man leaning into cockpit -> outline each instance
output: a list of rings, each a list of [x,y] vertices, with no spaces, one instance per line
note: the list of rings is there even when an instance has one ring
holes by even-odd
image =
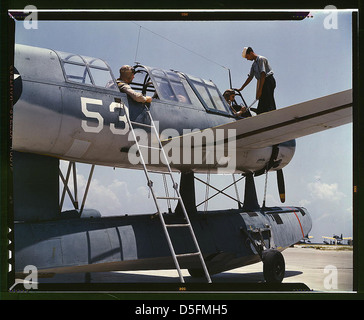
[[[145,103],[149,103],[152,101],[152,97],[148,96],[144,96],[140,93],[135,91],[130,87],[130,83],[133,81],[135,72],[133,67],[129,66],[130,65],[125,65],[120,68],[120,77],[116,80],[119,90],[127,94],[134,100],[138,102]]]
[[[243,115],[247,110],[245,106],[241,106],[236,104],[232,104],[234,103],[235,95],[236,95],[234,90],[232,89],[227,89],[223,94],[223,96],[231,109],[233,113],[236,117],[239,117]]]

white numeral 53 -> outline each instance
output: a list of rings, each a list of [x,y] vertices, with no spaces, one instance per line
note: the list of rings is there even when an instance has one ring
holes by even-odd
[[[103,129],[104,125],[104,120],[100,113],[95,111],[89,111],[87,108],[87,104],[99,105],[102,106],[103,104],[102,100],[83,97],[81,97],[81,109],[84,115],[88,118],[97,119],[97,126],[90,126],[86,120],[82,120],[81,126],[85,132],[99,133]],[[110,102],[109,108],[110,112],[115,112],[115,109],[124,109],[124,116],[119,115],[118,119],[119,123],[124,123],[124,128],[116,128],[114,123],[110,123],[110,129],[114,134],[123,135],[129,132],[129,125],[127,120],[128,112],[128,108],[125,104],[116,102]]]

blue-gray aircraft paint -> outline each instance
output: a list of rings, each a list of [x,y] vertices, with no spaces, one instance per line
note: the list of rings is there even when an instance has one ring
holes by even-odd
[[[168,246],[159,219],[151,215],[112,217],[104,218],[80,218],[66,219],[36,223],[17,223],[15,232],[16,270],[21,272],[25,266],[31,264],[37,266],[41,273],[43,268],[47,272],[77,272],[119,270],[137,270],[174,268]],[[220,211],[200,212],[190,217],[194,230],[208,267],[211,273],[217,273],[241,266],[260,261],[259,256],[243,230],[251,231],[271,225],[272,240],[266,234],[264,238],[267,248],[272,244],[268,243],[274,241],[274,247],[281,251],[302,239],[311,230],[311,219],[308,213],[302,208],[278,208],[271,208],[265,212],[261,210],[247,213],[237,209]],[[175,245],[176,253],[191,252],[194,248],[186,230],[176,230],[171,230],[171,237]],[[199,266],[198,261],[193,259],[181,260],[181,268],[193,268]],[[169,222],[181,221],[178,217],[172,215],[165,218]],[[273,215],[278,215],[282,221],[278,221]]]
[[[15,63],[23,83],[22,95],[14,107],[14,121],[13,148],[19,151],[37,153],[75,161],[118,167],[131,167],[128,158],[127,152],[120,153],[121,148],[126,150],[135,143],[129,140],[127,131],[115,134],[112,130],[111,125],[120,130],[126,127],[126,120],[123,116],[127,107],[131,121],[146,122],[147,117],[143,106],[127,97],[125,93],[109,89],[88,85],[67,82],[62,70],[60,61],[55,51],[18,45],[16,48]],[[205,129],[237,120],[230,114],[224,115],[208,112],[192,105],[188,106],[154,99],[150,107],[152,115],[159,123],[159,132],[170,128],[182,135],[184,129]],[[272,153],[272,147],[247,150],[236,155],[236,172],[252,172],[264,169]],[[295,142],[280,144],[279,159],[284,160],[276,169],[281,168],[287,164],[294,155]],[[217,169],[217,165],[207,167],[196,164],[194,168],[189,164],[187,170],[193,170],[201,172],[212,172]],[[80,152],[75,154],[71,151],[83,144],[84,153]],[[171,166],[181,170],[185,170],[184,166],[171,164]],[[115,106],[115,99],[121,100],[122,106]],[[44,136],[50,137],[45,141]],[[160,163],[155,166],[160,168]]]
[[[116,108],[117,98],[128,108],[131,120],[144,122],[144,108],[118,91],[66,82],[58,54],[51,50],[19,46],[15,55],[15,64],[21,80],[21,95],[14,106],[13,148],[18,151],[18,162],[14,168],[21,163],[35,163],[26,152],[40,154],[36,161],[40,166],[44,165],[44,174],[57,173],[57,163],[48,160],[48,156],[88,163],[127,167],[127,152],[120,152],[123,147],[128,147],[134,142],[126,140],[126,135],[113,134],[111,123],[120,133],[125,127],[125,123],[119,123],[125,112],[125,108]],[[30,199],[34,196],[39,207],[28,202],[28,208],[21,205],[16,208],[14,230],[15,252],[15,272],[22,272],[25,265],[35,265],[40,271],[57,272],[156,269],[175,268],[159,220],[151,215],[99,218],[81,218],[77,212],[60,213],[56,206],[59,195],[54,196],[57,188],[52,188],[52,198],[45,190],[43,195],[34,188],[25,188],[23,174],[14,175],[15,195],[19,201],[25,191]],[[280,251],[302,239],[311,230],[311,218],[303,208],[256,208],[248,212],[239,209],[189,214],[203,254],[211,273],[215,273],[256,262],[261,259],[251,240],[261,232],[266,248],[274,248]],[[193,106],[189,108],[155,100],[151,105],[152,116],[160,122],[160,129],[173,128],[182,134],[184,129],[203,129],[234,121],[234,117],[210,113]],[[273,147],[254,150],[250,155],[238,155],[237,172],[252,172],[261,170],[270,162]],[[172,237],[175,241],[177,250],[191,252],[191,244],[182,230],[172,230]],[[279,146],[279,151],[285,154],[288,163],[293,156],[295,145],[294,141]],[[181,261],[181,267],[192,269],[198,266],[192,258]],[[97,117],[86,117],[82,104],[88,112],[97,112]],[[167,220],[181,219],[178,214],[165,215]],[[97,131],[92,134],[81,129],[80,121],[87,129]],[[30,171],[29,181],[37,181]],[[46,200],[40,214],[42,198]],[[201,173],[209,168],[199,168]],[[255,163],[258,158],[263,161]]]

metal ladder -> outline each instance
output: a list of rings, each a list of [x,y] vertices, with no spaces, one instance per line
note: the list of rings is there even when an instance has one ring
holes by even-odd
[[[142,123],[131,121],[128,114],[126,113],[127,120],[139,153],[147,181],[147,184],[151,192],[157,211],[157,215],[159,216],[168,244],[170,251],[180,279],[181,283],[185,283],[184,277],[183,277],[178,258],[194,256],[198,257],[204,272],[208,284],[212,282],[204,260],[186,210],[178,189],[178,185],[174,180],[170,166],[159,136],[158,130],[157,130],[151,114],[149,108],[145,105],[146,112],[150,119],[150,125]],[[195,252],[176,254],[168,229],[170,228],[188,228],[196,248]],[[158,202],[162,200],[178,200],[183,213],[186,223],[178,224],[166,224]],[[176,196],[172,197],[168,196],[157,196],[153,188],[153,183],[149,175],[151,173],[157,173],[167,175],[171,178],[172,185],[175,192]],[[168,170],[164,171],[149,170],[144,160],[141,150],[141,148],[158,149],[162,155],[164,160],[163,162]],[[153,130],[158,142],[158,148],[150,146],[142,145],[139,143],[135,133],[133,124],[134,125],[151,128],[151,136]]]

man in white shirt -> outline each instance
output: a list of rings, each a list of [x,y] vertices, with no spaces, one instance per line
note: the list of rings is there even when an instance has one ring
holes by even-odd
[[[236,89],[241,92],[251,81],[255,77],[258,82],[257,86],[256,99],[259,101],[256,113],[258,114],[276,109],[276,106],[274,98],[274,90],[276,86],[276,82],[273,76],[273,71],[268,62],[267,58],[259,55],[255,54],[251,47],[245,47],[242,53],[243,58],[245,58],[250,61],[254,61],[247,79],[240,89]]]
[[[140,93],[135,91],[131,88],[129,84],[131,83],[134,78],[134,70],[131,66],[127,65],[125,65],[120,68],[120,76],[118,80],[117,78],[117,84],[121,92],[125,92],[127,94],[134,100],[138,102],[145,103],[149,103],[152,101],[152,97],[146,96],[144,96]]]

